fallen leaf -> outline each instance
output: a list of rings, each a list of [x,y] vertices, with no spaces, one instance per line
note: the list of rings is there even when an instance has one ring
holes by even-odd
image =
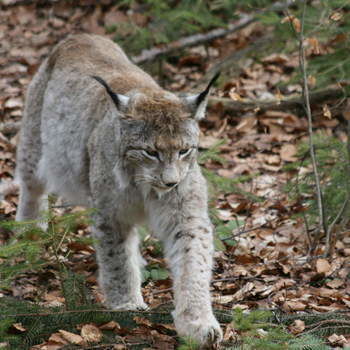
[[[113,320],[109,322],[100,326],[99,325],[99,329],[104,330],[113,330],[117,328],[118,329],[120,329],[121,328],[119,324],[115,321],[114,322]]]
[[[321,258],[316,261],[316,269],[318,273],[326,273],[330,271],[331,267],[331,266],[326,259]]]
[[[280,153],[281,159],[285,161],[288,161],[293,162],[297,160],[296,153],[297,155],[297,149],[295,145],[291,144],[284,144],[281,148]]]
[[[298,334],[304,331],[305,327],[305,322],[301,320],[296,320],[288,327],[290,331],[294,334]]]
[[[346,338],[342,335],[333,334],[327,338],[329,342],[333,345],[342,345],[347,343],[347,342]]]
[[[14,330],[20,333],[26,332],[27,331],[26,328],[23,327],[22,323],[14,323],[14,325],[13,323],[11,327],[13,331]]]
[[[295,300],[288,300],[283,303],[283,309],[288,312],[293,311],[301,311],[305,310],[306,306],[305,304],[299,301]]]
[[[99,328],[92,324],[86,324],[85,326],[84,324],[81,330],[81,335],[85,341],[95,343],[99,342],[102,338],[102,333]]]
[[[65,340],[66,340],[70,343],[79,345],[83,345],[85,343],[83,338],[81,336],[74,333],[69,332],[64,330],[59,330],[59,332]]]
[[[323,114],[326,118],[331,119],[332,117],[331,111],[330,110],[327,104],[324,104],[322,110],[323,108]]]

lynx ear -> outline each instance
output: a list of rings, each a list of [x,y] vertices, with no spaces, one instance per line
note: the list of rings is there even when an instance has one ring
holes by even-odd
[[[193,118],[198,121],[199,120],[203,119],[205,115],[205,110],[207,105],[209,93],[212,86],[216,81],[220,75],[219,71],[211,80],[208,85],[206,89],[202,92],[198,94],[186,97],[183,99],[184,103],[186,104],[193,113]]]
[[[106,82],[105,80],[98,76],[90,76],[93,78],[103,86],[106,90],[109,95],[113,101],[118,110],[125,110],[127,106],[130,98],[124,95],[114,93]]]

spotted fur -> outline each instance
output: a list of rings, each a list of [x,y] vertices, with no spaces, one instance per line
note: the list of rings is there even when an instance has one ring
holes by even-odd
[[[174,280],[175,309],[173,313],[176,329],[180,335],[193,337],[202,343],[219,341],[222,336],[221,328],[213,315],[209,291],[212,266],[213,244],[212,226],[208,217],[206,184],[196,160],[199,133],[198,120],[203,117],[209,88],[199,95],[182,98],[164,90],[146,73],[130,62],[119,46],[102,37],[84,34],[69,37],[54,48],[51,54],[43,63],[29,86],[17,154],[17,176],[20,186],[20,198],[17,216],[18,221],[38,218],[40,200],[44,192],[56,193],[72,203],[84,205],[95,209],[92,229],[96,244],[96,252],[99,269],[99,283],[106,297],[106,305],[113,309],[133,310],[147,308],[142,298],[140,267],[142,260],[139,252],[136,225],[146,223],[158,238],[163,242],[165,254]]]

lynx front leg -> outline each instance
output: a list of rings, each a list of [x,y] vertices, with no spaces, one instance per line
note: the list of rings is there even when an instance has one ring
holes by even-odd
[[[173,314],[177,331],[182,336],[188,336],[198,340],[201,344],[216,343],[222,339],[222,332],[219,324],[213,314],[211,303],[210,288],[213,249],[211,223],[208,222],[195,225],[189,225],[178,231],[173,233],[167,240],[166,245],[166,253],[174,279],[174,287],[175,309]]]
[[[40,209],[42,204],[41,203],[41,198],[43,194],[43,186],[37,182],[28,180],[27,182],[21,180],[20,189],[19,203],[16,216],[16,221],[34,220],[38,218]]]
[[[107,306],[115,310],[135,310],[146,309],[147,307],[143,300],[141,292],[141,271],[140,273],[141,258],[138,246],[139,241],[136,230],[124,225],[107,225],[103,223],[98,224],[93,227],[94,238],[97,240],[96,245],[96,252],[99,270],[99,282],[100,286],[104,292]]]

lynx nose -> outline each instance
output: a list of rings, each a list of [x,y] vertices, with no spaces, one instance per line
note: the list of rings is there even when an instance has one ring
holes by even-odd
[[[165,185],[170,188],[171,188],[177,185],[177,182],[172,182],[170,183],[166,183]]]

